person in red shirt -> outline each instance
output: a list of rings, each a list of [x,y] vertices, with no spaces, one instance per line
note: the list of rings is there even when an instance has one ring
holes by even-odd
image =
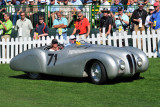
[[[80,12],[78,12],[78,18],[75,24],[75,28],[74,29],[72,35],[76,34],[80,35],[79,36],[81,40],[84,36],[84,39],[88,37],[90,33],[90,24],[87,18],[84,18],[82,13]]]

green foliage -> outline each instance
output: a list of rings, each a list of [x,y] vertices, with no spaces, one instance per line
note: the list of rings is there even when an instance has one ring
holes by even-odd
[[[89,83],[86,78],[72,78],[52,76],[46,76],[39,80],[32,80],[27,78],[25,73],[21,72],[14,71],[9,68],[9,65],[0,65],[0,107],[31,107],[29,106],[36,107],[92,107],[149,107],[153,106],[156,107],[160,106],[160,100],[159,102],[160,94],[160,59],[159,58],[155,59],[149,59],[150,63],[149,69],[145,72],[141,74],[141,79],[137,80],[127,79],[116,79],[112,81],[105,85],[96,85]]]

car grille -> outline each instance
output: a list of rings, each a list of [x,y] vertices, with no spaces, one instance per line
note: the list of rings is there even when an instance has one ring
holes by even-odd
[[[129,64],[130,69],[130,73],[133,73],[134,67],[135,64],[136,66],[135,58],[133,54],[132,55],[128,55],[126,56]],[[134,63],[134,64],[133,65],[133,63]]]
[[[135,72],[137,68],[136,67],[136,61],[134,55],[132,53],[133,60],[134,62]]]

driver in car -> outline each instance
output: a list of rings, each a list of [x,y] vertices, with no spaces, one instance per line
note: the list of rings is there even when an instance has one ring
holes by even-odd
[[[51,45],[51,49],[50,47],[49,51],[58,51],[59,49],[58,43],[57,39],[53,39]]]

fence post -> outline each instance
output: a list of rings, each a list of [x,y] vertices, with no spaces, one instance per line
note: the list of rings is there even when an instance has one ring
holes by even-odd
[[[108,35],[107,40],[108,38],[108,45],[111,46],[112,45],[111,42],[111,35]]]
[[[9,38],[7,38],[6,47],[7,52],[6,50],[7,54],[6,52],[7,56],[7,60],[6,58],[7,61],[5,62],[9,63],[9,55],[10,51],[9,46],[10,48],[10,42]]]
[[[145,34],[142,35],[143,47],[143,52],[146,53],[146,41],[147,35]],[[147,34],[150,33],[148,30]]]
[[[122,33],[119,33],[119,37],[118,35],[119,41],[118,39],[119,43],[119,47],[122,47]]]
[[[156,39],[157,37],[156,38],[157,34],[155,34],[155,30],[152,30],[152,43],[151,41],[152,45],[151,44],[152,47],[150,48],[153,48],[153,57],[156,58],[157,54],[157,47],[158,49],[157,45],[158,43]]]
[[[149,32],[147,35],[148,47],[148,57],[151,58],[152,57],[151,52],[151,38]]]
[[[2,46],[2,63],[5,64],[5,56],[6,58],[5,53],[5,49],[6,43],[4,37],[2,40],[3,45]]]
[[[100,46],[101,42],[100,34],[97,34],[97,44],[99,44]]]
[[[93,44],[95,44],[95,36],[96,35],[92,34],[92,39],[91,37],[92,43]]]
[[[124,36],[125,42],[125,46],[128,46],[128,38],[129,34],[128,36],[126,31],[124,31]]]
[[[141,36],[140,31],[137,32],[138,40],[138,48],[142,50],[141,42],[141,38],[142,34]]]
[[[138,47],[136,46],[137,44],[137,36],[135,31],[133,31],[132,34],[132,38],[133,44],[132,42],[133,46],[134,47]]]
[[[113,32],[113,43],[116,48],[117,46],[117,39],[116,32]]]

